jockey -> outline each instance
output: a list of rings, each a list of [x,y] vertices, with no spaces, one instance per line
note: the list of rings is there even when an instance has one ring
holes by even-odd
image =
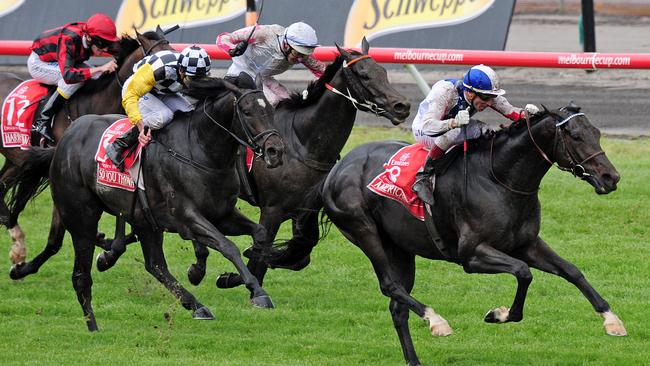
[[[533,115],[539,112],[539,108],[532,104],[527,104],[524,109],[512,106],[503,95],[507,92],[499,86],[499,78],[493,69],[481,64],[471,67],[462,80],[452,79],[441,80],[434,84],[431,90],[424,100],[420,103],[418,112],[412,124],[412,129],[416,142],[425,147],[429,152],[423,171],[419,172],[412,189],[424,201],[430,204],[434,201],[430,181],[433,161],[443,155],[446,151],[457,139],[461,133],[460,127],[466,126],[471,116],[490,107],[515,123],[527,115]]]
[[[113,45],[120,40],[116,34],[116,25],[106,14],[96,13],[85,22],[70,23],[58,28],[45,31],[32,43],[31,54],[28,59],[28,69],[31,76],[42,83],[49,85],[57,85],[56,92],[51,95],[41,113],[32,126],[32,130],[38,133],[53,144],[54,140],[50,134],[50,121],[68,98],[80,88],[87,79],[100,77],[103,73],[113,72],[118,68],[114,59],[99,67],[92,67],[85,62],[92,56],[99,56],[114,49]]]
[[[122,91],[122,104],[131,122],[134,126],[119,137],[110,145],[106,147],[106,154],[120,170],[124,170],[123,152],[138,142],[145,145],[151,140],[150,132],[145,134],[144,127],[146,126],[154,130],[160,129],[172,121],[175,110],[186,112],[193,110],[193,106],[185,97],[178,93],[185,85],[188,80],[208,76],[211,64],[210,57],[204,49],[195,45],[184,48],[180,53],[169,50],[163,50],[146,57],[134,66],[134,74],[125,81]]]
[[[279,83],[273,76],[283,73],[297,63],[301,63],[309,69],[316,77],[320,77],[325,69],[325,65],[311,56],[315,47],[319,46],[316,34],[313,28],[304,22],[296,22],[285,28],[279,25],[258,25],[240,29],[231,33],[221,33],[216,40],[217,46],[228,53],[232,58],[233,62],[227,72],[226,77],[237,77],[242,71],[248,74],[254,79],[260,74],[263,82],[263,91],[269,102],[276,106],[280,100],[288,98],[290,94],[286,87]]]

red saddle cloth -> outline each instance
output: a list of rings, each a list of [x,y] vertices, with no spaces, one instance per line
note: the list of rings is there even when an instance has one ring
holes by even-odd
[[[31,145],[31,129],[35,113],[42,98],[47,95],[48,89],[37,80],[33,79],[21,82],[5,99],[2,105],[1,121],[0,126],[2,139],[2,143],[5,148],[12,148],[19,147],[22,149],[29,149]]]
[[[421,144],[414,144],[409,146],[404,147],[395,153],[384,165],[385,171],[374,178],[371,183],[367,185],[368,189],[377,194],[394,200],[404,205],[411,214],[420,220],[424,221],[424,204],[411,189],[416,177],[418,170],[424,165],[428,151],[423,148]]]
[[[97,173],[97,182],[100,184],[133,192],[135,189],[135,184],[128,169],[136,163],[139,158],[142,147],[139,143],[135,153],[130,155],[125,158],[125,172],[120,172],[119,170],[107,156],[105,148],[123,133],[127,131],[133,126],[128,118],[124,118],[115,122],[105,130],[100,141],[94,160],[98,162]]]

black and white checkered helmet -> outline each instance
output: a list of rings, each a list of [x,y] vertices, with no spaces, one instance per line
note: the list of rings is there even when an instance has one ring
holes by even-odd
[[[178,60],[178,65],[180,69],[190,76],[204,76],[209,73],[211,62],[210,58],[205,49],[195,45],[193,45],[182,50]]]

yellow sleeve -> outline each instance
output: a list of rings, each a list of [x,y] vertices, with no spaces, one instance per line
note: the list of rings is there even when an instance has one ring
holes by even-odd
[[[138,102],[140,98],[152,90],[156,83],[156,82],[151,64],[145,63],[136,70],[122,97],[122,104],[132,124],[135,125],[142,120],[142,117],[138,106]]]

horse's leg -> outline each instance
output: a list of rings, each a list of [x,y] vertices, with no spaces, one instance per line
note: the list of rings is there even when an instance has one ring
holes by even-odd
[[[207,263],[207,257],[209,256],[209,252],[205,245],[204,245],[194,240],[192,242],[194,249],[196,259],[196,263],[190,265],[187,271],[188,279],[193,285],[198,286],[203,279],[206,273]]]
[[[42,252],[29,262],[13,265],[10,273],[10,277],[15,280],[19,279],[31,274],[37,273],[40,268],[49,258],[58,253],[62,245],[65,232],[65,228],[62,222],[56,206],[53,206],[50,231],[48,236],[48,240],[46,246]]]
[[[203,305],[188,291],[181,285],[169,271],[164,255],[162,246],[163,242],[163,232],[153,232],[150,228],[143,229],[138,228],[137,232],[141,242],[141,246],[145,262],[145,269],[169,290],[172,294],[178,298],[184,308],[192,311],[192,315],[193,319],[204,320],[211,320],[215,318],[208,308]]]
[[[20,209],[12,213],[7,206],[4,199],[7,193],[12,187],[12,179],[15,174],[19,172],[19,168],[10,159],[19,157],[14,154],[12,148],[12,156],[6,156],[5,163],[0,171],[0,199],[0,223],[7,227],[12,240],[12,246],[9,254],[12,264],[19,264],[24,262],[26,258],[26,253],[25,234],[16,219],[24,207],[24,203]]]
[[[110,250],[103,251],[97,255],[96,264],[98,271],[102,272],[112,267],[126,250],[126,246],[136,240],[134,234],[125,235],[125,228],[126,224],[125,220],[119,217],[116,217],[116,222],[115,237],[110,243]],[[98,244],[99,247],[104,245]]]
[[[523,254],[521,259],[527,262],[531,267],[560,276],[577,287],[589,301],[597,313],[604,318],[604,326],[607,334],[615,336],[625,336],[627,333],[622,321],[612,312],[610,306],[588,282],[581,271],[574,265],[558,255],[539,237],[537,241],[534,245],[527,248]]]
[[[261,285],[268,269],[266,264],[259,260],[259,252],[265,253],[270,248],[279,228],[282,223],[282,210],[271,207],[264,207],[261,209],[260,222],[260,226],[266,230],[264,234],[265,238],[255,237],[255,231],[253,231],[254,246],[243,253],[251,257],[247,265],[252,274],[257,278]],[[217,280],[216,284],[218,288],[232,288],[242,285],[244,281],[238,273],[227,272],[220,275]],[[260,230],[256,225],[255,230]]]
[[[509,273],[515,276],[518,284],[516,294],[511,308],[502,307],[490,310],[486,315],[484,321],[492,323],[517,322],[523,319],[523,310],[528,288],[533,278],[528,265],[524,262],[518,259],[512,257],[486,244],[479,244],[474,250],[473,254],[464,262],[464,270],[468,273]]]
[[[94,244],[96,229],[78,233],[74,231],[71,232],[75,253],[74,267],[72,277],[72,283],[83,311],[87,326],[89,331],[99,331],[91,304],[92,296],[92,283],[91,271],[94,249]]]
[[[407,361],[409,366],[420,365],[419,360],[415,351],[408,324],[409,314],[409,310],[406,305],[391,298],[389,308],[396,331],[399,338],[404,357]],[[389,256],[392,267],[396,277],[395,281],[401,283],[405,290],[410,293],[414,285],[415,273],[415,256],[400,249],[394,243],[386,250],[390,250]]]
[[[306,267],[310,262],[310,255],[313,248],[315,247],[319,240],[318,211],[314,210],[309,212],[300,214],[297,218],[292,220],[292,231],[293,237],[285,244],[286,248],[279,257],[268,262],[270,268],[281,268],[299,271]]]
[[[121,217],[117,216],[116,219],[116,225],[114,234],[114,238],[105,238],[105,233],[98,232],[97,237],[97,246],[107,251],[110,251],[115,243],[115,241],[120,241],[115,245],[127,245],[138,241],[137,236],[132,232],[126,235],[126,223]]]
[[[251,293],[251,301],[255,306],[265,308],[274,308],[273,304],[269,296],[260,285],[257,279],[251,273],[243,261],[239,250],[236,245],[220,232],[207,220],[198,214],[194,214],[191,212],[187,212],[187,216],[185,221],[190,223],[189,226],[195,240],[208,246],[218,251],[235,266],[246,286]]]

